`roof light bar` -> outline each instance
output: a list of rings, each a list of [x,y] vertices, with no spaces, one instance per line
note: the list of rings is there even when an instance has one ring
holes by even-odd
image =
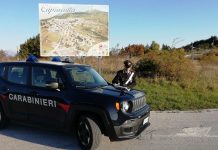
[[[51,61],[56,62],[61,62],[61,58],[57,56],[55,58],[54,56],[51,60]]]
[[[32,54],[29,54],[26,60],[26,62],[38,62],[38,61],[37,57]]]

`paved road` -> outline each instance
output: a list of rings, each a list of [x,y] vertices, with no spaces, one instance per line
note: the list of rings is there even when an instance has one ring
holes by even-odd
[[[141,137],[135,139],[119,142],[115,142],[111,143],[106,137],[103,137],[99,150],[164,150],[218,150],[218,110],[204,110],[200,112],[151,112],[151,126],[147,130],[142,133]],[[36,128],[20,126],[13,124],[15,125],[10,125],[7,129],[0,131],[0,150],[28,150],[32,149],[37,150],[46,150],[75,149],[79,149],[75,140],[75,139],[68,135],[61,133]]]

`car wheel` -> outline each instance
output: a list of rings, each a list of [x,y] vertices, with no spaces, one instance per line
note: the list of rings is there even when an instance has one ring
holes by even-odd
[[[1,106],[0,107],[0,129],[4,128],[6,125],[6,117]]]
[[[76,133],[77,139],[81,148],[84,150],[93,150],[97,148],[99,146],[101,139],[102,134],[100,129],[98,125],[95,120],[91,118],[86,116],[81,116],[77,124],[77,128]]]

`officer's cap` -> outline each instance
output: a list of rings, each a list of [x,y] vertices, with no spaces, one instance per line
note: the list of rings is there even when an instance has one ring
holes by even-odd
[[[128,68],[132,66],[132,62],[129,60],[125,60],[124,63],[125,67]]]

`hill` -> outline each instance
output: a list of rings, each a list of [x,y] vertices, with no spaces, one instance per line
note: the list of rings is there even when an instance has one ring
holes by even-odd
[[[194,49],[198,51],[205,50],[213,48],[218,48],[218,37],[216,36],[211,36],[210,38],[203,40],[196,41],[187,45],[182,47],[183,49],[184,47],[185,51],[192,51],[190,50]]]

